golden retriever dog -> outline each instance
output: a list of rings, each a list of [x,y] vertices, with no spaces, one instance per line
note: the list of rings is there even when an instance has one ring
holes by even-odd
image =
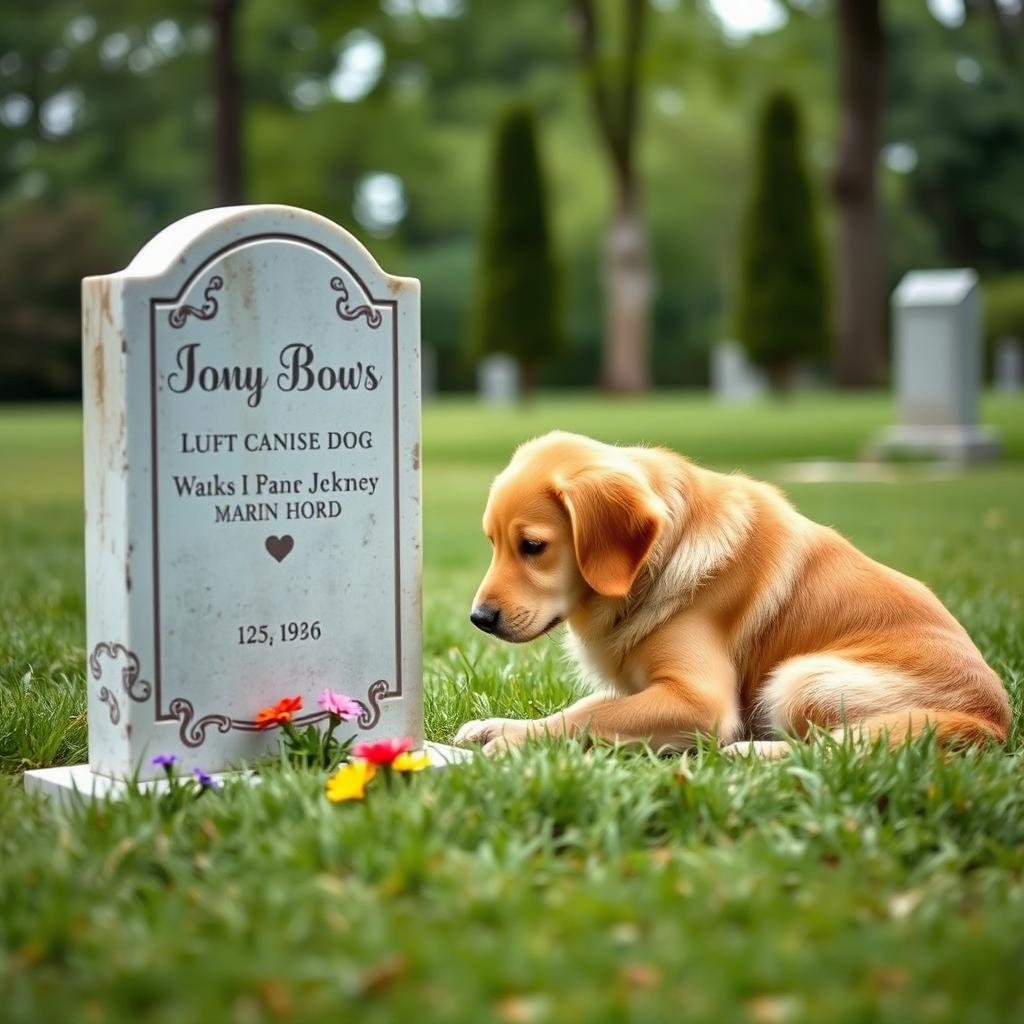
[[[963,744],[1007,738],[1010,714],[1006,690],[959,623],[924,585],[867,557],[836,532],[804,518],[775,487],[745,477],[708,471],[665,449],[614,447],[585,437],[556,431],[522,445],[492,485],[482,524],[494,553],[470,614],[473,625],[508,642],[527,642],[566,622],[569,648],[593,686],[593,693],[562,711],[538,720],[492,719],[465,723],[455,742],[483,744],[485,753],[499,752],[541,733],[682,749],[693,744],[696,734],[713,734],[732,751],[774,757],[790,749],[781,736],[805,737],[816,726],[842,738],[845,727],[868,739],[884,734],[893,745],[933,728],[942,742]]]

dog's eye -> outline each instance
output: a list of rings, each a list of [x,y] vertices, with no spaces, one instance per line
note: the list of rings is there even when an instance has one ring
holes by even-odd
[[[547,545],[546,542],[526,539],[520,541],[519,550],[521,555],[528,556],[533,556],[538,555],[543,552]]]

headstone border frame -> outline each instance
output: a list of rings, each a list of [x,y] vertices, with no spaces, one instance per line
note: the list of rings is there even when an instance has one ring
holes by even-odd
[[[364,316],[370,330],[382,325],[381,309],[391,313],[394,511],[395,686],[382,678],[369,683],[365,699],[359,701],[363,709],[355,723],[362,729],[371,729],[381,717],[380,701],[403,697],[402,660],[402,616],[400,418],[398,299],[377,299],[352,265],[329,246],[304,236],[288,232],[266,231],[238,237],[207,256],[186,278],[174,298],[149,297],[149,342],[151,497],[153,580],[153,620],[154,673],[151,681],[141,678],[140,657],[118,641],[99,641],[88,657],[89,671],[97,682],[103,677],[102,655],[115,661],[123,657],[126,663],[121,670],[121,684],[126,696],[134,702],[147,703],[154,696],[155,722],[177,722],[180,742],[188,748],[202,747],[208,729],[215,727],[221,735],[233,731],[258,732],[261,726],[254,720],[237,719],[219,712],[207,713],[195,720],[194,704],[183,696],[170,698],[165,713],[161,706],[158,471],[156,321],[158,311],[170,310],[172,328],[181,328],[191,314],[203,321],[215,318],[219,306],[213,293],[223,288],[223,279],[215,273],[203,291],[204,304],[200,308],[181,301],[203,272],[229,253],[257,242],[285,241],[316,250],[342,268],[359,287],[368,302],[352,306],[344,280],[335,274],[328,282],[339,319],[352,322]],[[120,721],[120,706],[114,691],[105,685],[98,692],[99,700],[107,707],[112,725]],[[295,725],[303,726],[327,719],[329,711],[316,711],[292,719]]]

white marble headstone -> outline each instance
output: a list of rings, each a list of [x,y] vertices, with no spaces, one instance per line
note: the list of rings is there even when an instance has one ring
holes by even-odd
[[[487,405],[500,406],[514,405],[519,399],[520,391],[520,372],[518,363],[512,356],[504,354],[495,354],[483,358],[479,363],[477,369],[477,381],[480,400]]]
[[[737,341],[725,340],[713,346],[711,354],[711,377],[712,393],[717,400],[729,403],[741,403],[754,401],[764,396],[768,390],[768,382],[762,371],[750,362],[745,349]]]
[[[364,712],[353,727],[363,735],[422,736],[419,282],[386,274],[354,236],[319,215],[281,205],[213,209],[185,218],[157,235],[122,273],[83,281],[89,768],[100,776],[153,775],[148,760],[157,753],[175,753],[188,765],[215,772],[274,749],[277,737],[257,729],[257,711],[285,696],[302,695],[296,725],[325,719],[316,697],[326,686],[360,700]]]
[[[993,432],[977,424],[982,364],[982,305],[977,273],[967,268],[950,270],[914,271],[906,274],[893,294],[894,374],[900,422],[883,436],[878,445],[882,452],[918,453],[961,462],[981,460],[996,456],[1001,448]]]
[[[1024,385],[1024,345],[1021,340],[1013,337],[1002,337],[997,341],[994,362],[996,388],[1005,395],[1018,395]]]

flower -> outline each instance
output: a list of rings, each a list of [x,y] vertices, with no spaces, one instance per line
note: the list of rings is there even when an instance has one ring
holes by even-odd
[[[325,688],[318,699],[318,703],[321,708],[337,716],[343,720],[352,720],[358,718],[364,711],[363,704],[349,697]]]
[[[399,756],[409,751],[412,747],[414,742],[412,738],[402,739],[385,739],[374,742],[357,744],[353,749],[353,755],[358,758],[362,758],[374,765],[391,766]]]
[[[262,708],[257,714],[256,721],[258,729],[263,730],[275,725],[290,722],[293,712],[300,710],[302,706],[302,700],[301,696],[281,698],[275,706]]]
[[[157,767],[162,767],[166,769],[172,768],[179,760],[178,756],[172,753],[156,754],[151,760],[151,765]]]
[[[200,768],[195,767],[192,772],[202,789],[210,788],[215,789],[220,788],[221,784],[210,775]]]
[[[341,767],[327,780],[326,789],[326,795],[329,800],[336,803],[354,799],[362,799],[365,795],[365,787],[373,778],[376,772],[376,767],[366,761],[355,761]]]
[[[412,753],[407,752],[399,755],[393,762],[391,766],[394,771],[401,772],[416,772],[424,769],[430,766],[430,757],[426,752]]]

